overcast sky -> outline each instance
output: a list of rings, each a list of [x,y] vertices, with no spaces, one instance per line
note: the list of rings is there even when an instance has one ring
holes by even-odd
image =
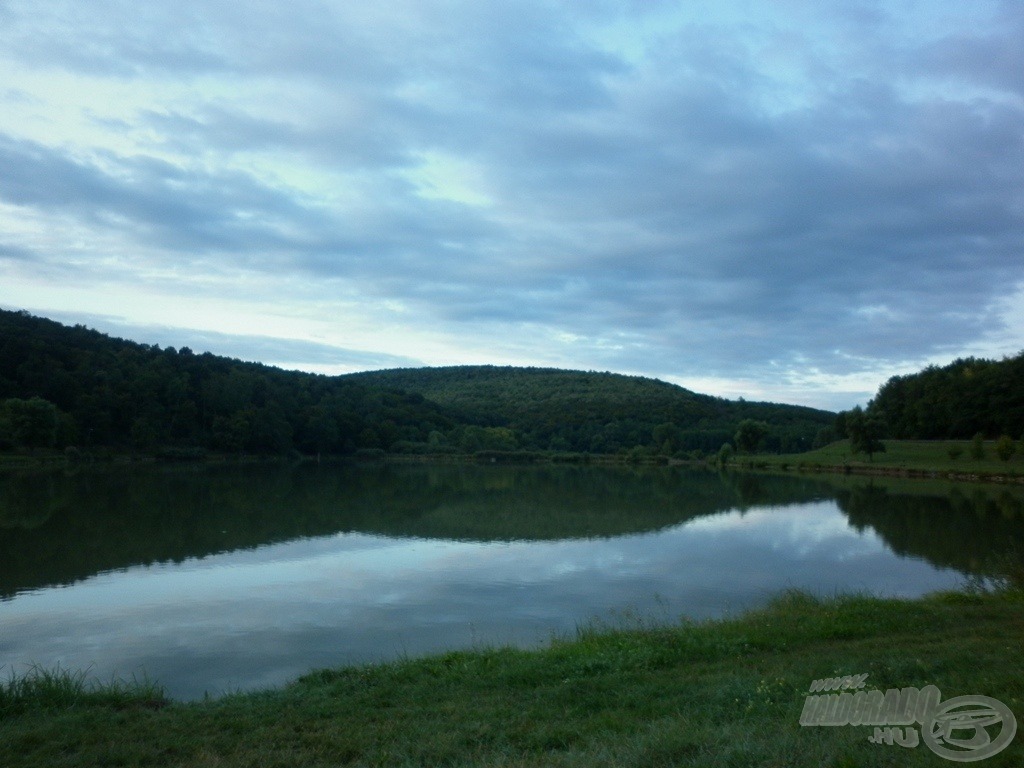
[[[134,339],[330,373],[399,366],[480,363],[540,365],[644,374],[708,393],[839,408],[866,402],[888,376],[971,354],[997,358],[1024,349],[1024,2],[972,0],[707,2],[510,0],[268,1],[0,0],[0,304]]]

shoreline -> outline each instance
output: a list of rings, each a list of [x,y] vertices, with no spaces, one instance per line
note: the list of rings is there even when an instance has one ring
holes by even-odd
[[[850,450],[849,441],[844,440],[803,454],[741,456],[734,459],[734,464],[746,469],[793,473],[880,476],[918,480],[946,480],[969,483],[1024,484],[1024,446],[1018,446],[1018,450],[1006,461],[994,458],[994,441],[985,441],[981,446],[981,456],[971,456],[972,440],[884,440],[885,450],[865,459]]]
[[[821,474],[870,476],[928,480],[949,480],[959,482],[971,482],[1009,484],[1024,484],[1024,475],[1012,473],[999,473],[954,471],[939,469],[927,469],[900,467],[874,466],[859,464],[841,464],[831,465],[809,464],[791,464],[787,462],[758,461],[753,460],[748,462],[737,462],[740,468],[746,470],[762,470],[787,474]]]
[[[865,675],[867,690],[936,686],[945,697],[980,694],[997,699],[1024,721],[1024,667],[1018,641],[1024,634],[1024,594],[1019,587],[987,592],[944,592],[910,600],[851,595],[823,599],[792,591],[777,596],[768,607],[729,618],[664,626],[588,626],[539,650],[487,647],[394,662],[313,671],[283,688],[185,703],[165,700],[151,684],[92,690],[55,675],[17,700],[6,687],[0,697],[0,764],[10,767],[59,764],[88,766],[109,764],[233,766],[238,765],[649,765],[714,766],[728,764],[888,765],[895,756],[907,765],[935,765],[936,756],[923,747],[907,749],[870,743],[871,727],[817,728],[800,724],[810,689],[825,678]],[[1022,738],[986,762],[987,766],[1019,765],[1024,752]]]
[[[176,465],[223,466],[268,463],[278,464],[439,463],[443,464],[566,465],[692,467],[718,471],[735,470],[784,474],[877,476],[917,480],[944,480],[969,483],[1024,484],[1024,459],[1014,459],[1012,468],[987,462],[980,468],[953,466],[950,460],[935,459],[922,465],[910,466],[903,460],[888,461],[885,453],[879,454],[876,462],[860,461],[848,455],[838,460],[820,450],[801,454],[757,454],[735,457],[724,465],[712,458],[680,458],[654,454],[640,457],[630,454],[590,454],[531,451],[484,451],[472,454],[388,454],[328,456],[265,456],[250,454],[209,454],[174,457],[110,452],[99,452],[70,458],[62,453],[0,454],[0,472],[99,465],[122,466],[147,465]],[[885,441],[893,446],[928,446],[933,454],[954,441]],[[962,459],[960,465],[972,460]]]

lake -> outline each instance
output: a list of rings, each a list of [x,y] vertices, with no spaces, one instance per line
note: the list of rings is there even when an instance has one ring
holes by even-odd
[[[313,669],[485,645],[538,645],[594,622],[614,625],[724,616],[763,604],[782,589],[797,588],[820,594],[850,591],[909,597],[1021,573],[1024,548],[1024,489],[938,482],[719,473],[672,468],[393,464],[255,465],[225,466],[111,466],[0,475],[0,677],[23,673],[30,667],[84,669],[98,679],[145,677],[162,683],[170,696],[183,699],[282,685]]]

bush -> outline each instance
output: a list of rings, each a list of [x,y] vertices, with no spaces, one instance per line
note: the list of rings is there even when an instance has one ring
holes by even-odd
[[[984,458],[984,435],[979,432],[972,439],[971,455],[973,459],[980,460]]]
[[[719,464],[726,465],[732,457],[734,452],[733,446],[729,443],[724,443],[719,450],[717,456]]]
[[[1008,461],[1015,451],[1016,447],[1012,438],[1007,435],[1001,435],[996,442],[995,450],[998,457],[1004,462]]]

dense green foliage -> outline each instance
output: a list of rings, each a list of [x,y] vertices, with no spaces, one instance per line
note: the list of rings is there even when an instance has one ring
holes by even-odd
[[[431,432],[451,430],[458,423],[452,414],[419,396],[339,378],[296,372],[214,356],[114,339],[82,326],[69,327],[24,313],[0,311],[0,448],[101,447],[150,451],[195,449],[277,455],[289,451],[347,453],[363,448],[386,448],[401,440],[426,442]]]
[[[348,379],[417,392],[430,400],[462,412],[479,424],[511,430],[520,447],[604,453],[640,446],[668,455],[691,451],[714,452],[734,437],[739,424],[745,420],[764,422],[770,427],[761,444],[765,450],[794,452],[809,449],[818,430],[832,423],[833,413],[803,407],[729,400],[690,392],[682,387],[653,379],[618,374],[517,367],[461,366],[417,369],[401,369],[348,375]]]
[[[1024,351],[1015,356],[999,361],[973,358],[959,359],[943,367],[931,366],[915,374],[892,377],[880,389],[866,410],[886,423],[888,437],[900,439],[968,439],[977,433],[992,439],[1002,435],[1019,438],[1024,434]]]
[[[739,425],[734,438],[737,447],[741,452],[750,454],[756,453],[760,445],[770,431],[769,426],[764,422],[759,422],[752,419],[744,419]]]
[[[0,310],[0,449],[102,448],[189,457],[206,451],[259,454],[348,454],[356,452],[455,453],[546,451],[677,455],[713,455],[729,442],[740,452],[799,453],[848,436],[856,450],[869,456],[884,449],[881,437],[905,439],[995,438],[1006,435],[998,455],[1006,461],[1011,455],[1009,439],[1024,436],[1024,353],[998,361],[969,358],[888,380],[862,413],[856,410],[838,414],[796,406],[730,400],[698,394],[662,381],[619,374],[536,368],[473,366],[388,370],[333,377],[279,369],[254,363],[115,339],[81,326],[70,327],[25,313]]]
[[[885,452],[886,448],[882,440],[885,433],[885,425],[883,420],[873,412],[866,413],[858,406],[846,414],[845,429],[849,437],[851,449],[855,454],[866,453],[869,459],[876,453]]]
[[[765,422],[770,429],[762,444],[769,451],[810,449],[813,436],[833,419],[831,413],[792,406],[731,401],[705,396],[656,380],[610,374],[519,368],[469,367],[391,371],[335,377],[291,371],[215,356],[115,339],[81,326],[69,327],[22,312],[0,311],[0,448],[108,448],[186,457],[201,452],[280,454],[289,452],[343,454],[361,450],[418,453],[542,450],[612,453],[631,448],[670,456],[685,451],[716,451],[744,419]]]

